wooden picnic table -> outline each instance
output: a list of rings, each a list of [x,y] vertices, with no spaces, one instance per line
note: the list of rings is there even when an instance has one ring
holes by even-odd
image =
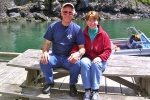
[[[112,54],[108,60],[108,66],[104,72],[103,75],[109,78],[126,86],[136,91],[137,92],[142,92],[144,96],[147,92],[148,95],[150,95],[150,61],[149,57],[137,56],[118,55],[114,55]],[[42,50],[33,49],[29,49],[15,58],[11,60],[6,64],[9,66],[11,66],[25,68],[28,72],[25,85],[30,85],[30,83],[35,83],[44,82],[43,79],[42,73],[41,73],[39,64],[41,55],[42,54]],[[68,71],[60,68],[56,68],[58,69],[54,69],[54,72],[57,72],[54,76],[55,79],[58,78],[68,75],[69,75]],[[136,83],[132,83],[127,80],[126,80],[121,77],[135,77],[136,81]]]

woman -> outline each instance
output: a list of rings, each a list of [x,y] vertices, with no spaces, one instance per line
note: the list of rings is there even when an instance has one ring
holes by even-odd
[[[98,12],[94,11],[89,11],[86,15],[85,17],[87,25],[85,29],[84,30],[84,34],[86,43],[85,46],[86,52],[82,59],[81,60],[81,74],[84,90],[85,88],[84,100],[99,100],[99,97],[98,92],[100,84],[100,80],[102,73],[105,69],[107,65],[107,60],[109,57],[111,53],[111,44],[110,39],[107,33],[102,29],[101,25],[98,24],[99,19],[99,15]]]

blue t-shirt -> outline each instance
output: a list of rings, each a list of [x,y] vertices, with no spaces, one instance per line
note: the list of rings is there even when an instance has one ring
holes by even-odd
[[[70,55],[70,53],[74,44],[81,45],[81,44],[85,44],[84,35],[82,31],[81,27],[76,24],[72,22],[69,26],[64,26],[62,25],[62,21],[57,21],[59,22],[55,22],[50,25],[47,31],[44,36],[44,38],[52,42],[52,53],[53,53],[57,55],[66,55],[66,56]]]

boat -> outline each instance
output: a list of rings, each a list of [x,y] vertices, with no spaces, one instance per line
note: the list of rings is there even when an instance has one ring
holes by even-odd
[[[147,54],[149,57],[150,53],[150,40],[143,32],[139,30],[134,27],[129,27],[128,26],[127,31],[129,37],[125,39],[111,39],[112,42],[113,54],[118,55],[142,55],[146,56]]]

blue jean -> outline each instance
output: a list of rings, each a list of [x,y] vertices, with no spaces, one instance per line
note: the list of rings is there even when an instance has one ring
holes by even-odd
[[[70,84],[73,85],[71,84],[76,84],[78,80],[78,76],[80,72],[80,61],[79,61],[75,64],[71,63],[67,60],[68,58],[68,56],[59,56],[54,54],[50,54],[49,56],[50,58],[48,64],[42,64],[40,61],[40,66],[46,81],[46,84],[52,83],[53,79],[54,81],[53,74],[53,68],[62,67],[69,70],[70,74]]]
[[[81,59],[81,75],[84,89],[88,89],[90,88],[94,90],[99,89],[101,76],[103,71],[104,71],[107,65],[107,62],[93,63],[92,62],[89,58],[85,57]]]

